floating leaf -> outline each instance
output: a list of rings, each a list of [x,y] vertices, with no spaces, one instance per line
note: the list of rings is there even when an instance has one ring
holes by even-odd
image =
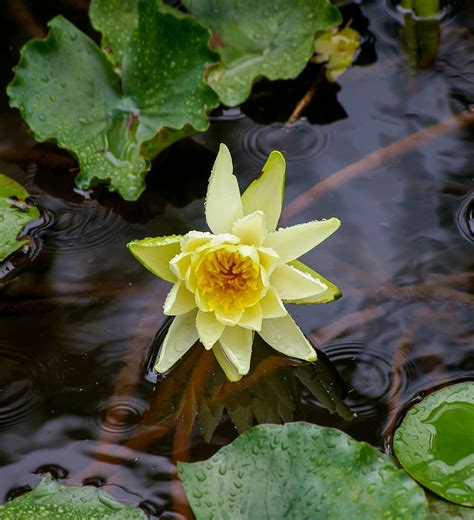
[[[113,520],[146,520],[146,515],[142,510],[134,506],[121,504],[108,494],[96,488],[88,486],[81,487],[63,486],[56,482],[50,475],[46,475],[35,489],[0,506],[0,520],[31,520],[35,519],[60,520]]]
[[[25,238],[21,239],[17,238],[25,226],[27,224],[39,218],[40,214],[37,208],[27,203],[26,200],[29,196],[28,192],[19,184],[7,176],[0,174],[0,261],[4,260],[11,254],[19,249],[29,241]]]
[[[8,88],[12,107],[18,107],[39,141],[56,140],[59,146],[72,152],[78,159],[81,171],[76,178],[77,187],[87,189],[96,182],[110,182],[110,189],[119,191],[125,200],[137,200],[145,186],[143,179],[150,166],[149,159],[180,138],[208,127],[207,111],[218,103],[217,96],[204,82],[205,69],[216,59],[214,53],[208,49],[209,32],[189,17],[177,17],[159,12],[153,0],[139,3],[139,16],[138,27],[132,34],[123,59],[121,81],[111,63],[93,41],[60,15],[50,22],[51,30],[46,40],[29,42],[23,49],[15,77]]]
[[[213,46],[221,55],[222,63],[214,68],[209,77],[209,83],[219,95],[222,102],[229,106],[235,106],[246,100],[250,93],[253,83],[260,78],[265,77],[271,80],[295,78],[304,68],[314,51],[314,37],[317,32],[329,30],[341,23],[341,16],[337,8],[331,5],[328,0],[294,0],[290,2],[286,0],[234,0],[223,2],[217,2],[213,0],[183,0],[184,5],[213,31]]]
[[[193,463],[178,463],[178,471],[196,519],[258,519],[330,519],[334,520],[400,518],[415,520],[427,518],[427,503],[423,490],[400,469],[391,458],[365,443],[357,442],[346,434],[337,430],[302,422],[283,425],[263,425],[252,428],[206,461]]]
[[[113,63],[120,69],[126,48],[130,40],[131,35],[138,25],[138,0],[91,0],[89,11],[89,16],[92,24],[95,29],[102,33],[102,39],[101,43],[102,49]],[[157,0],[157,4],[161,3]]]
[[[350,67],[354,60],[355,54],[360,46],[360,36],[357,31],[349,27],[346,27],[339,31],[329,31],[318,37],[315,41],[315,48],[316,56],[314,60],[317,64],[327,62],[326,69],[326,77],[329,81],[334,82]]]
[[[448,386],[433,393],[411,408],[394,434],[393,445],[396,456],[402,465],[413,478],[435,493],[450,501],[464,505],[474,506],[474,481],[474,382],[466,382]]]

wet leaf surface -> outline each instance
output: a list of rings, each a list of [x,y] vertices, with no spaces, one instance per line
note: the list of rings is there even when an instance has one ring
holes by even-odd
[[[89,520],[102,519],[131,520],[146,520],[146,515],[141,509],[128,505],[122,505],[106,493],[90,486],[77,487],[60,485],[48,474],[34,490],[20,496],[0,507],[0,520],[30,520],[34,518],[46,518],[50,520]]]
[[[325,0],[300,0],[289,2],[282,0],[267,0],[255,3],[251,0],[219,3],[208,0],[184,0],[184,5],[213,32],[213,47],[220,53],[223,63],[212,70],[209,79],[209,83],[219,95],[222,102],[229,106],[235,106],[244,101],[249,97],[253,83],[263,77],[273,80],[294,78],[303,70],[314,51],[314,37],[317,32],[331,29],[341,23],[341,16],[337,8],[332,6]]]
[[[29,204],[26,200],[29,196],[28,192],[19,184],[5,175],[0,173],[0,262],[4,260],[11,254],[19,249],[29,241],[25,238],[19,239],[17,237],[28,223],[40,218],[40,214],[37,208]]]
[[[474,520],[474,509],[472,508],[460,506],[446,501],[428,493],[429,514],[427,520]]]
[[[76,185],[81,189],[87,189],[96,183],[110,183],[110,190],[118,191],[125,200],[136,200],[145,188],[144,177],[150,166],[149,160],[178,139],[209,127],[206,112],[217,104],[217,97],[203,81],[205,69],[216,57],[208,48],[209,32],[192,20],[158,12],[151,1],[140,4],[138,28],[132,33],[124,60],[121,83],[106,55],[82,32],[60,15],[50,22],[51,29],[47,39],[32,41],[25,46],[14,79],[8,88],[11,105],[18,108],[39,141],[55,140],[59,146],[68,150],[78,159],[81,171],[76,178]]]
[[[393,444],[395,453],[401,464],[411,476],[430,490],[446,499],[456,503],[474,506],[474,487],[471,480],[474,470],[474,382],[465,382],[446,387],[430,395],[410,409],[394,435]]]
[[[405,519],[426,519],[427,503],[423,490],[402,471],[397,466],[392,459],[365,443],[357,442],[341,431],[300,422],[287,424],[283,426],[263,425],[253,428],[206,461],[189,464],[179,462],[178,471],[185,488],[187,497],[198,520],[231,518],[235,520],[252,518],[267,519],[297,518],[302,519],[394,518],[402,513]]]

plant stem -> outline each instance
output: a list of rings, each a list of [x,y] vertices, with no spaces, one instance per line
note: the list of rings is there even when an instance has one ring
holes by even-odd
[[[310,86],[308,90],[301,100],[298,102],[288,120],[285,125],[290,125],[296,121],[300,117],[302,113],[311,102],[316,92],[318,86],[323,77],[325,69],[323,65],[319,71],[317,76]]]
[[[382,165],[387,161],[411,151],[442,136],[474,123],[474,110],[468,110],[454,116],[449,117],[439,122],[407,136],[377,150],[357,161],[330,175],[317,183],[291,201],[283,210],[280,224],[284,223],[308,207],[316,198],[345,184],[355,178]]]

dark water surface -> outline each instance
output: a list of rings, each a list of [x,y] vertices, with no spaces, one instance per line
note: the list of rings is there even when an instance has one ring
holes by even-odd
[[[343,298],[329,305],[293,307],[293,316],[333,362],[350,391],[345,402],[358,416],[349,422],[330,412],[308,392],[299,393],[298,413],[315,423],[334,426],[381,448],[388,425],[401,407],[420,393],[448,382],[474,377],[474,201],[474,126],[448,119],[474,106],[474,11],[469,2],[452,5],[442,21],[441,45],[436,63],[426,70],[411,70],[400,51],[399,22],[392,4],[377,0],[344,6],[344,13],[364,35],[364,45],[356,65],[340,78],[338,86],[323,84],[302,121],[288,127],[282,125],[313,79],[313,65],[298,80],[257,86],[253,97],[240,109],[216,112],[208,132],[172,146],[156,163],[147,180],[150,187],[139,202],[128,205],[102,189],[85,195],[73,192],[74,162],[51,145],[36,146],[16,112],[9,110],[3,90],[20,47],[32,31],[18,10],[19,2],[0,2],[2,42],[0,137],[0,170],[24,183],[43,212],[45,221],[33,233],[37,240],[36,256],[0,289],[0,502],[36,484],[42,471],[70,482],[103,486],[117,498],[143,505],[153,518],[180,518],[172,511],[173,431],[141,446],[124,446],[134,435],[149,407],[154,385],[143,378],[153,338],[164,321],[161,307],[169,287],[135,262],[124,246],[132,239],[204,229],[203,198],[210,169],[220,141],[229,145],[242,188],[254,178],[270,150],[279,149],[286,153],[288,168],[285,202],[300,201],[288,207],[285,225],[337,215],[343,222],[342,229],[303,259],[343,289]],[[24,2],[39,27],[60,11],[87,28],[82,2]],[[226,414],[208,445],[196,425],[189,450],[192,459],[205,458],[238,435]],[[414,134],[388,153],[360,164],[355,174],[327,182],[314,199],[296,199],[313,185],[373,152]]]

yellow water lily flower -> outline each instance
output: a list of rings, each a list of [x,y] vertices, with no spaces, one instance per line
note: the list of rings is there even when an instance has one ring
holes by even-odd
[[[272,347],[285,355],[309,361],[316,361],[316,352],[287,311],[283,303],[325,303],[340,297],[339,288],[296,259],[319,244],[337,230],[341,222],[336,218],[310,222],[276,230],[282,207],[285,175],[285,159],[279,151],[272,152],[263,168],[262,175],[251,184],[241,197],[228,148],[221,144],[209,182],[205,206],[206,219],[211,232],[191,231],[185,235],[149,238],[128,243],[129,250],[150,271],[173,285],[164,303],[164,314],[175,317],[163,342],[155,369],[159,373],[167,372],[199,339],[206,349],[212,349],[218,362],[231,381],[236,381],[249,372],[253,341],[255,331]]]

